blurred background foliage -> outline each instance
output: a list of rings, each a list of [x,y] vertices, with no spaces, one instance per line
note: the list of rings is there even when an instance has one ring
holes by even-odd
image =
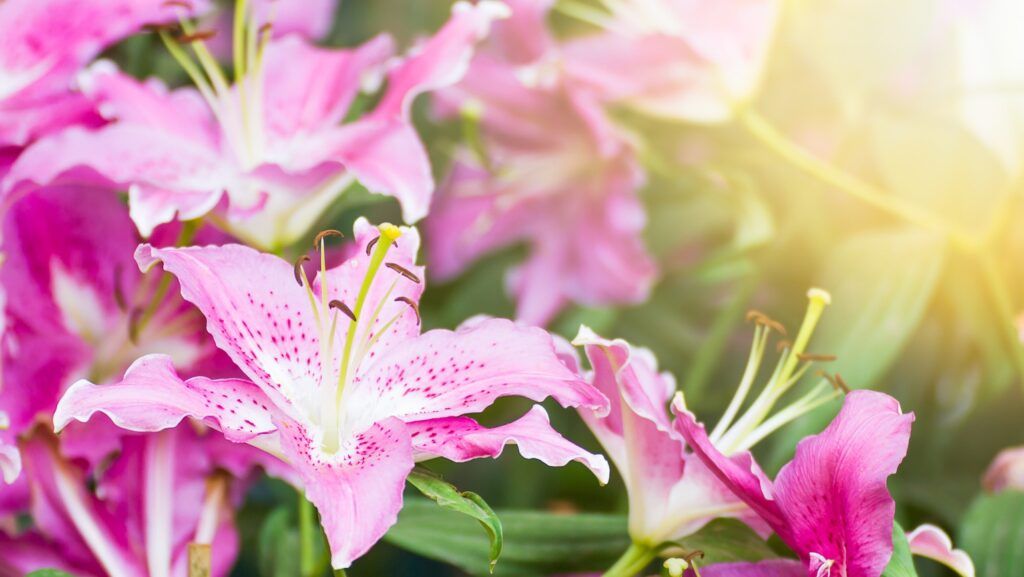
[[[581,323],[654,350],[663,368],[675,375],[691,406],[711,420],[730,399],[746,360],[753,328],[744,322],[746,310],[759,309],[793,329],[801,319],[809,286],[826,288],[834,297],[810,350],[839,356],[829,367],[851,385],[890,392],[917,415],[909,456],[890,485],[900,506],[897,516],[904,528],[930,521],[944,526],[976,556],[981,575],[1012,575],[985,567],[1024,567],[1024,504],[1017,494],[981,497],[980,477],[999,449],[1024,442],[1024,360],[1017,320],[1024,306],[1021,266],[1024,235],[1019,151],[990,146],[964,113],[973,99],[994,99],[993,108],[1024,98],[1024,84],[970,84],[960,54],[964,35],[946,0],[790,0],[786,5],[760,92],[732,122],[713,126],[673,123],[620,109],[614,115],[633,138],[649,177],[642,196],[648,212],[647,243],[662,267],[662,277],[648,303],[623,309],[569,309],[553,324],[556,331],[571,338]],[[534,556],[601,568],[625,549],[624,494],[620,479],[601,489],[582,466],[552,469],[508,451],[499,461],[435,466],[452,483],[481,495],[496,509],[612,514],[573,524],[506,515],[506,551],[496,575],[530,574]],[[417,552],[460,562],[478,573],[486,572],[486,536],[469,521],[439,517],[433,508],[412,502],[389,537],[349,573],[356,576],[407,574],[458,575],[458,569],[404,552],[397,546],[419,543]],[[256,488],[241,515],[246,550],[236,575],[292,575],[298,530],[292,490],[270,480]],[[452,327],[474,314],[513,315],[513,306],[504,289],[504,273],[523,254],[521,248],[491,255],[453,283],[430,284],[420,307],[427,327]],[[406,45],[444,22],[450,4],[440,0],[344,0],[326,44],[351,46],[386,30]],[[130,72],[184,82],[177,68],[150,37],[137,37],[111,52]],[[769,470],[786,461],[800,436],[820,430],[836,410],[825,406],[757,447]],[[323,224],[347,230],[356,216],[399,220],[394,201],[359,192],[348,195]],[[435,158],[435,175],[441,180],[461,134],[459,125],[434,122],[420,98],[417,121]],[[599,448],[575,414],[551,409],[557,427],[587,448]],[[587,28],[555,8],[550,24],[569,36]],[[521,414],[523,407],[508,401],[492,409],[492,415]],[[993,55],[1004,49],[1024,59],[1022,43],[1000,46],[993,36]],[[1014,120],[1007,116],[1000,127],[1016,138]],[[921,573],[939,576],[938,566],[927,565]]]

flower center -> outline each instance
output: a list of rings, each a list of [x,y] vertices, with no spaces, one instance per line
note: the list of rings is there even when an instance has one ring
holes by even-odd
[[[399,227],[386,223],[378,226],[380,235],[368,244],[366,249],[370,259],[355,301],[352,305],[329,297],[330,291],[326,262],[325,239],[329,236],[341,236],[338,231],[325,231],[317,236],[316,245],[320,255],[319,294],[314,291],[302,266],[309,257],[304,257],[296,263],[295,272],[297,281],[305,288],[318,332],[321,360],[320,413],[312,419],[323,426],[322,449],[329,454],[338,450],[344,437],[344,400],[347,386],[355,375],[355,371],[365,354],[403,313],[396,314],[375,331],[373,329],[400,278],[419,283],[420,279],[400,265],[385,261],[385,257],[402,233]],[[365,310],[370,290],[382,265],[398,274],[372,310]],[[343,341],[336,381],[329,378],[333,375],[335,338],[340,314],[348,319],[349,326]],[[416,303],[406,297],[397,297],[396,301],[405,302],[418,315]]]
[[[785,336],[785,328],[779,323],[756,311],[749,312],[747,317],[756,323],[754,338],[748,362],[736,393],[719,422],[708,437],[721,452],[727,456],[742,451],[748,450],[758,442],[788,423],[841,395],[846,386],[839,375],[832,376],[822,373],[823,379],[817,385],[786,407],[772,414],[775,405],[808,371],[815,362],[834,360],[831,356],[806,353],[806,348],[826,306],[830,303],[831,297],[825,290],[811,289],[808,293],[809,304],[799,331],[793,342],[781,341],[781,355],[769,380],[760,394],[741,416],[737,417],[749,394],[760,370],[771,332],[775,331]]]
[[[259,24],[247,0],[238,0],[236,4],[233,31],[233,60],[235,86],[231,86],[225,73],[204,42],[214,35],[212,31],[197,31],[194,24],[186,18],[184,12],[179,16],[179,25],[183,34],[175,37],[167,28],[158,31],[169,52],[187,73],[207,103],[221,127],[225,138],[244,170],[249,170],[258,166],[263,155],[266,139],[263,118],[263,55],[271,35],[271,24]],[[186,43],[191,49],[191,56],[185,48]]]

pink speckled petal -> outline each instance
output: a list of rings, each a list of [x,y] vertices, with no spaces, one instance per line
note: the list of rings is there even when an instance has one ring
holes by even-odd
[[[131,365],[119,383],[106,385],[96,385],[84,380],[72,385],[61,400],[54,414],[54,427],[58,432],[74,420],[86,422],[97,412],[105,414],[119,427],[135,431],[158,431],[175,427],[186,417],[202,420],[222,432],[230,441],[247,442],[258,436],[275,432],[274,418],[275,408],[269,398],[253,383],[238,379],[213,380],[197,377],[184,381],[176,374],[171,359],[164,355],[153,354],[142,357]]]
[[[414,448],[421,457],[441,457],[458,462],[487,457],[494,458],[499,457],[506,445],[515,444],[524,458],[537,459],[550,466],[563,466],[574,461],[582,463],[590,469],[602,484],[607,483],[609,476],[609,467],[604,457],[587,452],[563,437],[551,427],[547,413],[540,405],[535,405],[526,415],[509,424],[489,429],[467,417],[453,417],[415,422],[408,424]]]
[[[135,254],[141,268],[148,269],[157,261],[162,262],[164,269],[178,279],[183,297],[197,306],[207,319],[207,328],[218,347],[227,353],[238,367],[282,409],[313,398],[321,382],[321,364],[318,332],[305,289],[296,283],[293,265],[277,257],[240,245],[233,245],[160,249],[142,244]],[[338,371],[333,365],[329,370]]]
[[[326,455],[320,449],[319,441],[300,425],[282,426],[282,443],[285,453],[302,477],[307,497],[319,510],[322,524],[330,546],[333,568],[348,568],[353,561],[368,551],[396,521],[401,506],[405,479],[414,466],[412,448],[405,424],[395,418],[376,423],[355,437],[335,455]]]
[[[965,551],[953,548],[953,544],[948,534],[940,528],[934,525],[926,524],[918,527],[906,535],[912,554],[929,558],[945,565],[954,571],[962,577],[975,577],[975,567],[970,557]]]
[[[486,319],[454,331],[440,330],[430,331],[377,359],[354,383],[360,401],[351,403],[352,418],[375,421],[391,415],[411,421],[478,413],[502,396],[522,396],[538,402],[550,397],[565,407],[588,407],[600,413],[608,412],[608,402],[605,397],[570,371],[558,358],[551,335],[541,329],[525,327],[503,319]]]
[[[722,563],[700,567],[700,576],[705,577],[808,577],[807,571],[801,562],[789,559],[773,559],[754,563],[741,562],[737,563]],[[686,577],[695,577],[695,573],[691,569],[685,573]]]

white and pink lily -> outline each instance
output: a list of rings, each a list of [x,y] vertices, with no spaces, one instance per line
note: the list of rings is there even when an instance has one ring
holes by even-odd
[[[35,186],[65,181],[90,182],[129,190],[132,218],[145,237],[161,223],[198,218],[218,208],[212,217],[221,227],[252,245],[279,249],[301,237],[332,201],[357,181],[373,192],[391,195],[402,204],[404,219],[411,223],[425,216],[434,187],[429,160],[410,119],[410,107],[416,95],[458,81],[476,41],[487,33],[491,21],[503,13],[503,5],[485,2],[475,5],[456,3],[451,20],[433,37],[402,60],[392,61],[392,39],[382,35],[353,50],[322,49],[295,35],[272,40],[270,30],[259,25],[257,10],[239,16],[236,26],[234,58],[235,82],[232,86],[193,25],[183,17],[181,23],[196,58],[168,31],[160,32],[169,49],[190,75],[196,87],[169,91],[157,81],[142,83],[116,71],[108,62],[95,66],[79,80],[84,91],[111,123],[98,130],[71,129],[36,143],[15,162],[3,191],[10,196]],[[343,122],[363,87],[378,85],[383,76],[388,80],[380,101],[371,111],[350,122]]]
[[[302,480],[308,498],[317,506],[331,548],[333,567],[344,568],[369,549],[395,521],[401,506],[404,480],[416,462],[440,456],[457,461],[496,456],[508,442],[518,444],[523,454],[553,466],[582,461],[603,481],[608,475],[607,462],[567,441],[554,431],[539,406],[515,423],[488,430],[466,415],[480,412],[500,397],[515,395],[539,401],[551,396],[564,406],[606,411],[608,400],[562,364],[550,334],[497,319],[473,321],[455,331],[435,330],[420,334],[417,305],[422,289],[423,270],[414,263],[420,240],[415,230],[386,225],[374,228],[361,218],[355,225],[356,255],[329,271],[324,262],[324,235],[320,236],[321,271],[311,283],[300,263],[293,264],[239,245],[161,249],[143,244],[136,253],[140,266],[147,269],[158,262],[181,283],[182,295],[202,310],[214,339],[248,379],[179,379],[167,357],[155,354],[139,358],[117,385],[98,386],[81,380],[62,399],[53,418],[58,430],[101,411],[120,426],[137,431],[155,431],[172,427],[189,416],[220,430],[230,441],[251,443],[285,460]]]

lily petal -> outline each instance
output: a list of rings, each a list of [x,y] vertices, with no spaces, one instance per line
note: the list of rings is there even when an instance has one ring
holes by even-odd
[[[851,577],[879,575],[888,563],[892,546],[892,531],[895,503],[888,491],[886,483],[906,454],[914,415],[902,413],[898,401],[887,395],[869,390],[857,390],[847,395],[840,413],[822,433],[806,438],[797,445],[795,458],[781,469],[775,480],[775,501],[787,518],[787,527],[776,529],[782,539],[792,546],[805,560],[813,553],[834,561]]]
[[[388,74],[388,85],[386,93],[373,114],[408,118],[412,102],[418,94],[452,85],[460,80],[465,73],[477,42],[486,36],[493,20],[509,16],[508,8],[500,2],[486,0],[473,4],[461,0],[452,7],[452,16],[447,24],[412,55],[404,60]]]
[[[321,521],[331,549],[332,565],[336,570],[346,568],[357,558],[370,549],[396,521],[402,505],[405,479],[414,466],[412,446],[404,423],[395,419],[389,419],[375,424],[365,432],[355,436],[351,444],[330,457],[319,450],[319,441],[299,424],[282,425],[282,444],[289,461],[295,464],[306,488],[306,497],[319,509]]]
[[[136,259],[142,269],[148,269],[158,261],[179,281],[183,298],[197,306],[207,319],[207,329],[216,343],[234,362],[278,407],[287,412],[292,404],[312,403],[321,380],[321,367],[318,334],[305,290],[295,284],[293,267],[280,258],[240,245],[176,248],[157,248],[144,244],[136,251]]]
[[[608,412],[608,399],[574,375],[558,358],[552,337],[542,329],[521,326],[502,318],[474,322],[455,331],[439,330],[430,331],[376,359],[356,380],[354,393],[365,399],[351,404],[357,408],[349,418],[376,421],[388,416],[394,416],[408,422],[480,412],[502,396],[522,396],[538,402],[551,397],[564,407],[588,407],[601,414]]]
[[[489,429],[467,417],[452,417],[414,422],[408,425],[413,445],[420,458],[442,457],[451,461],[460,462],[486,457],[494,458],[499,457],[506,445],[516,444],[522,457],[539,460],[550,466],[563,466],[573,461],[579,462],[588,467],[603,484],[607,483],[610,473],[607,461],[601,456],[587,452],[563,437],[551,427],[548,415],[542,406],[536,404],[526,415],[509,424]]]
[[[807,571],[799,561],[787,559],[774,559],[753,563],[742,562],[738,563],[722,563],[700,567],[700,576],[705,577],[807,577]],[[684,574],[688,577],[694,577],[695,573],[691,570]]]
[[[952,539],[940,528],[929,523],[918,527],[906,535],[912,554],[929,558],[945,565],[963,577],[975,577],[975,567],[970,557],[965,551],[953,548]]]
[[[20,475],[22,466],[20,453],[17,447],[0,441],[0,469],[5,483],[10,484],[14,482]]]
[[[105,414],[119,427],[135,431],[159,431],[175,427],[186,417],[202,420],[222,432],[230,441],[243,442],[277,431],[273,420],[274,404],[254,383],[239,379],[213,380],[197,377],[184,381],[176,374],[170,356],[153,354],[142,357],[130,366],[120,383],[105,385],[95,385],[85,380],[79,381],[70,387],[59,403],[54,414],[54,429],[59,432],[73,420],[87,422],[97,411]]]

